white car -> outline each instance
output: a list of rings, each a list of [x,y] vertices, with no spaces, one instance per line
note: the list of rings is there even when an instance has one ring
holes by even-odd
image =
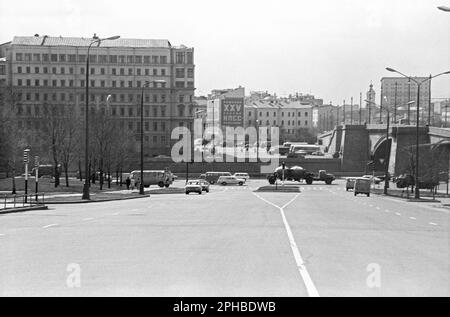
[[[238,178],[234,176],[222,176],[218,178],[217,184],[224,185],[237,185],[241,186],[244,185],[245,181],[246,180],[242,178]]]
[[[371,182],[377,185],[381,183],[382,180],[379,178],[372,175],[365,175],[361,177],[364,178],[371,180]]]
[[[192,192],[197,192],[200,196],[202,193],[203,188],[201,182],[198,180],[191,180],[190,182],[189,180],[185,187],[185,191],[186,195],[188,195]]]
[[[233,176],[240,179],[245,179],[245,181],[247,181],[251,178],[250,177],[248,173],[235,173]]]

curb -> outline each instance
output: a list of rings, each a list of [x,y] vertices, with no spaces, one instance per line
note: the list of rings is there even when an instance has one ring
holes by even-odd
[[[426,203],[441,203],[441,201],[440,200],[424,199],[420,199],[418,200],[414,198],[402,197],[394,195],[386,195],[383,193],[370,192],[376,195],[381,196],[387,197],[400,200],[403,200],[407,202]]]
[[[29,211],[40,210],[48,210],[48,206],[37,206],[35,207],[29,207],[19,208],[5,209],[5,211],[0,211],[0,215],[5,214],[17,213]]]
[[[141,199],[151,197],[149,196],[151,195],[147,194],[146,195],[134,197],[116,198],[107,199],[91,200],[83,200],[63,201],[47,201],[44,203],[48,205],[71,204],[77,204],[96,203],[106,202],[117,201],[126,200]]]

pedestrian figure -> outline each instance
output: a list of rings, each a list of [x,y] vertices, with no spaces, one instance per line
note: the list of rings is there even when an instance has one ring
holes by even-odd
[[[129,190],[130,189],[131,181],[129,177],[127,177],[126,182],[127,190]]]

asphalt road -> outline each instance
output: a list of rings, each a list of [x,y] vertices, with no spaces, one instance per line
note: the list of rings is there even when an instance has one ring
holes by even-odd
[[[76,205],[56,205],[45,211],[36,211],[19,214],[0,215],[0,295],[97,296],[319,296],[450,296],[450,227],[448,210],[436,208],[424,203],[410,203],[373,195],[369,198],[346,193],[343,182],[329,186],[323,184],[303,185],[301,193],[253,193],[254,189],[266,182],[254,180],[244,187],[231,187],[212,186],[210,194],[172,195],[155,195],[145,199]]]

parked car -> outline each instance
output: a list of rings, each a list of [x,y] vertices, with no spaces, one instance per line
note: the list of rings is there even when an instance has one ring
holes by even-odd
[[[185,187],[185,191],[186,195],[188,195],[192,192],[195,192],[201,195],[203,190],[201,185],[200,180],[192,180],[188,181]]]
[[[369,179],[372,183],[376,184],[380,184],[381,183],[381,179],[372,175],[366,175],[362,176],[362,178]]]
[[[356,196],[359,194],[366,194],[368,198],[370,196],[371,180],[367,178],[361,177],[355,179],[354,190],[354,195]]]
[[[235,173],[233,176],[237,178],[244,179],[246,180],[244,181],[248,181],[250,178],[250,177],[248,173]]]
[[[346,191],[349,191],[350,189],[354,190],[355,182],[356,179],[351,177],[348,177],[346,180]]]
[[[232,176],[231,173],[227,172],[207,172],[205,176],[206,181],[208,181],[208,183],[213,184],[217,183],[219,178],[222,176]]]
[[[407,174],[403,174],[399,176],[394,180],[396,184],[397,188],[403,188],[413,186],[415,185],[415,180],[413,175]],[[419,180],[419,188],[422,189],[431,189],[439,185],[439,181],[437,178],[433,180],[433,179],[429,178],[431,179]]]
[[[204,191],[208,193],[209,193],[210,189],[210,185],[207,181],[203,179],[199,179],[199,182],[202,187],[202,191]]]
[[[316,151],[312,153],[311,154],[311,155],[316,156],[322,156],[326,155],[322,152],[320,151]]]
[[[245,179],[239,178],[237,178],[233,176],[222,176],[218,179],[217,183],[225,186],[226,185],[237,185],[241,186],[244,185],[245,181]]]

